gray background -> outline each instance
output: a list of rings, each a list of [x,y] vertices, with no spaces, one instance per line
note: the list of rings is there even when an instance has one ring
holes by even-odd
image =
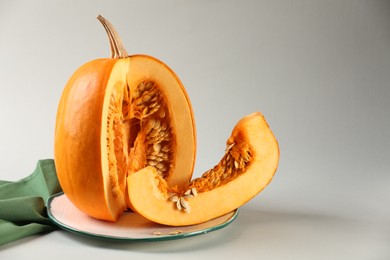
[[[75,256],[93,253],[95,258],[119,255],[140,259],[211,258],[288,259],[390,259],[390,177],[389,173],[390,123],[390,1],[137,1],[0,1],[0,155],[0,179],[17,180],[31,173],[38,159],[53,158],[53,138],[56,110],[63,86],[77,67],[90,60],[110,55],[108,41],[102,26],[95,18],[100,13],[112,22],[121,35],[129,53],[146,53],[161,59],[177,72],[186,87],[192,101],[197,125],[198,149],[195,177],[216,164],[224,152],[225,142],[236,122],[245,115],[259,110],[263,113],[279,142],[281,153],[279,168],[271,184],[258,196],[243,207],[237,220],[226,229],[203,236],[161,243],[114,244],[82,238],[63,232],[57,232],[12,243],[0,249],[1,256],[54,256],[60,252],[62,256]]]

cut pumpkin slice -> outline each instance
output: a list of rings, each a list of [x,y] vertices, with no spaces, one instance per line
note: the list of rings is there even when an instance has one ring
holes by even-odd
[[[253,113],[240,120],[234,128],[227,142],[226,152],[218,165],[205,173],[199,178],[192,180],[190,185],[181,190],[174,189],[159,175],[154,167],[147,167],[127,177],[129,197],[135,211],[152,221],[162,224],[176,226],[191,225],[201,223],[223,215],[241,206],[254,197],[268,185],[277,169],[279,157],[278,143],[261,113]]]

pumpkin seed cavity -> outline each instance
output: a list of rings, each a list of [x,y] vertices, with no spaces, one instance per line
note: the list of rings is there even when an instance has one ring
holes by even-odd
[[[244,143],[236,144],[232,143],[227,145],[225,154],[218,165],[204,173],[202,176],[191,181],[187,190],[183,193],[171,192],[168,199],[169,200],[174,203],[177,210],[189,213],[191,212],[191,208],[188,199],[195,197],[200,193],[214,189],[219,186],[221,186],[233,180],[245,172],[248,168],[253,154],[249,145]]]
[[[220,162],[213,168],[204,173],[201,177],[192,180],[189,186],[192,190],[193,187],[199,193],[208,191],[216,188],[230,182],[242,174],[246,172],[251,162],[253,156],[252,149],[248,144],[244,142],[240,142],[239,144],[232,143],[228,144],[224,155]]]
[[[171,120],[169,110],[164,97],[157,84],[152,81],[141,81],[135,88],[131,88],[122,84],[117,84],[111,96],[107,124],[109,133],[107,136],[109,167],[111,188],[115,196],[120,190],[125,190],[125,182],[126,177],[129,173],[137,171],[147,166],[154,166],[162,178],[168,177],[173,161],[173,147],[175,139],[171,126]]]

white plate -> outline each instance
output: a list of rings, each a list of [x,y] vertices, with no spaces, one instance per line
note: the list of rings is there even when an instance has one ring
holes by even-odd
[[[218,230],[230,224],[238,216],[238,209],[235,210],[223,216],[214,219],[207,222],[195,225],[177,227],[161,225],[150,221],[140,215],[130,211],[126,212],[115,222],[110,222],[94,219],[77,209],[69,200],[65,194],[61,193],[51,197],[48,202],[48,215],[51,220],[60,227],[64,229],[80,235],[83,235],[95,238],[128,241],[153,241],[178,239],[203,234]]]

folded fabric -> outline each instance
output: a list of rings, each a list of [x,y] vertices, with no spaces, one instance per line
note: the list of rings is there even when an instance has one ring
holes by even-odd
[[[58,181],[55,169],[54,160],[50,159],[39,160],[33,173],[25,178],[15,182],[4,181],[0,181],[0,245],[2,245],[29,236],[54,230],[56,227],[47,217],[46,205],[48,198],[52,195],[61,191],[60,185]]]

